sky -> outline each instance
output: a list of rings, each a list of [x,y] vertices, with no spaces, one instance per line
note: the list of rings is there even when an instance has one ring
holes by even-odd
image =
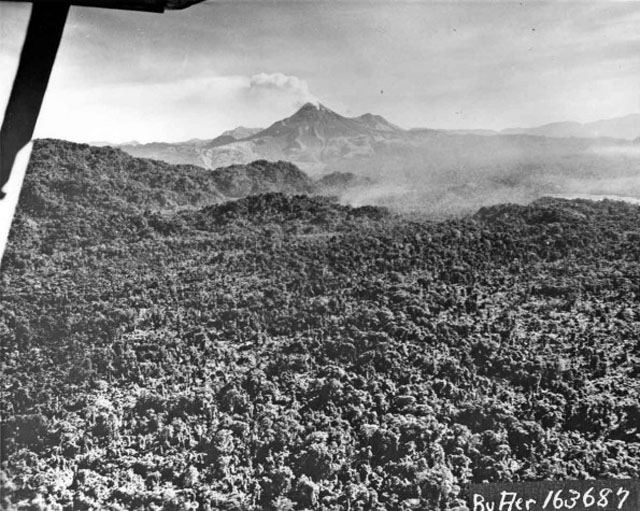
[[[172,141],[214,137],[237,126],[264,127],[291,114],[306,101],[316,100],[346,116],[376,113],[405,128],[492,129],[535,125],[566,120],[585,122],[640,112],[640,3],[610,2],[489,2],[369,0],[259,0],[207,1],[183,11],[153,14],[72,7],[36,131],[36,138],[51,137],[83,142]],[[6,101],[29,15],[29,5],[0,1],[0,108]]]

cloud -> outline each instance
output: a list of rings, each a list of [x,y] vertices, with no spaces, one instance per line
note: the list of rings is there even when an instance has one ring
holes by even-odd
[[[328,2],[249,1],[210,0],[186,10],[162,15],[84,8],[72,9],[47,93],[46,104],[40,120],[40,135],[68,138],[166,140],[212,137],[237,125],[266,126],[290,114],[303,103],[316,98],[349,116],[374,111],[403,126],[426,126],[444,128],[500,128],[538,125],[561,120],[590,121],[638,111],[639,39],[640,10],[635,3],[587,2],[439,2],[416,0],[351,0]],[[11,82],[30,8],[27,4],[0,1],[0,70],[0,106],[9,93]]]
[[[310,92],[308,84],[306,81],[295,76],[278,73],[261,73],[251,76],[249,82],[249,93],[261,98],[275,94],[281,96],[283,100],[289,99],[298,104],[303,104],[307,102],[318,102],[318,99]]]
[[[239,126],[267,126],[279,119],[292,114],[302,103],[315,100],[306,81],[297,77],[278,72],[249,75],[230,75],[178,78],[172,81],[107,83],[99,85],[70,84],[66,76],[53,76],[36,129],[36,138],[49,137],[80,141],[104,140],[118,142],[134,139],[142,142],[187,140],[193,138],[212,138],[226,130]]]

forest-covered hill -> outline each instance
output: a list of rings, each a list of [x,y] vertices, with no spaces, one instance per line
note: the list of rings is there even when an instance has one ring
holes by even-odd
[[[179,208],[204,206],[247,195],[271,192],[306,193],[312,191],[313,183],[304,172],[288,162],[270,162],[259,160],[248,164],[210,170],[190,165],[173,165],[161,161],[133,157],[119,149],[93,146],[52,139],[35,140],[20,202],[22,210],[69,213],[70,209],[83,210],[87,214],[97,211],[140,212],[146,209],[161,210],[173,210]]]
[[[200,169],[184,166],[184,176],[168,176],[156,184],[133,158],[114,173],[90,158],[99,149],[85,148],[86,160],[64,170],[48,163],[64,147],[54,142],[42,142],[53,152],[32,163],[1,270],[0,319],[3,418],[3,506],[8,509],[175,509],[462,510],[470,481],[640,477],[640,207],[618,202],[542,200],[527,206],[504,205],[486,208],[469,217],[438,222],[398,216],[378,207],[351,208],[322,197],[265,194],[216,205],[207,204],[208,187],[196,207],[179,190],[178,179],[201,180]],[[58,188],[60,171],[69,176],[67,187]],[[148,192],[156,187],[162,200]]]

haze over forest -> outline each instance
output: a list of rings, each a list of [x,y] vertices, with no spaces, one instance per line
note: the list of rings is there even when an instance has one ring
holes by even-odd
[[[379,115],[369,113],[355,117],[346,117],[317,102],[308,102],[290,116],[275,122],[267,128],[236,128],[211,139],[196,139],[180,143],[121,144],[119,148],[135,156],[163,160],[169,163],[198,165],[213,170],[235,164],[246,164],[258,159],[290,161],[312,177],[320,177],[337,173],[357,176],[344,186],[333,189],[343,202],[353,205],[376,204],[402,211],[417,211],[439,216],[472,212],[479,207],[504,202],[526,203],[546,195],[595,195],[640,196],[640,114],[588,124],[563,123],[531,128],[510,129],[500,132],[464,130],[403,129]]]

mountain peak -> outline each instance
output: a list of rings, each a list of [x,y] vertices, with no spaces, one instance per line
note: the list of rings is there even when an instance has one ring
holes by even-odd
[[[366,113],[358,117],[354,119],[356,119],[372,129],[380,131],[394,132],[395,131],[402,131],[402,129],[394,124],[389,122],[382,116],[369,113]]]
[[[264,128],[249,128],[240,126],[233,129],[225,131],[219,136],[224,137],[231,137],[236,140],[239,140],[250,136],[261,131]]]
[[[317,101],[311,101],[307,102],[301,107],[299,109],[293,116],[314,114],[321,113],[333,113],[333,111],[329,109],[316,100]]]
[[[260,153],[273,159],[273,154],[286,153],[288,158],[298,158],[305,162],[320,163],[325,158],[343,158],[348,154],[367,154],[372,151],[371,146],[382,138],[394,135],[402,130],[378,115],[368,114],[358,117],[345,117],[317,102],[306,102],[292,115],[276,122],[266,129],[253,135],[248,139],[254,142]],[[247,147],[241,147],[238,151],[246,151]]]
[[[327,109],[317,100],[313,100],[311,101],[307,101],[300,109],[300,110],[311,109],[316,109],[318,110],[323,109]]]

